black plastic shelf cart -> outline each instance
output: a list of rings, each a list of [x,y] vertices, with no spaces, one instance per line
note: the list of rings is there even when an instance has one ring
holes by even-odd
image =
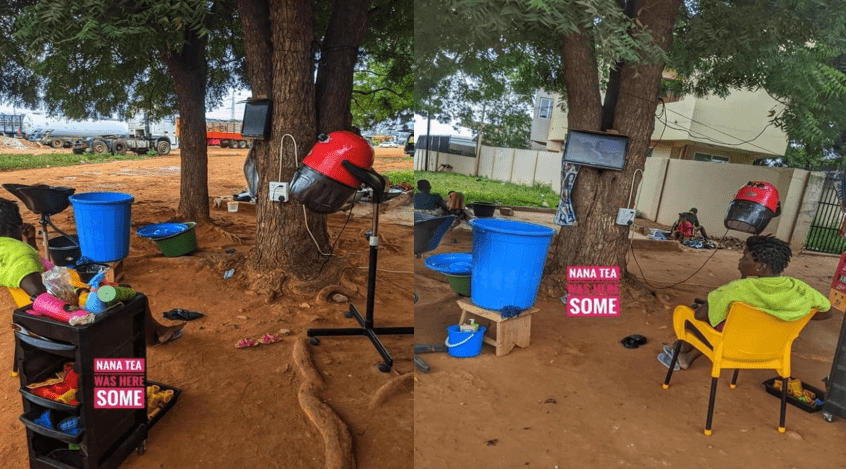
[[[823,407],[823,417],[829,422],[833,421],[834,414],[846,419],[846,320],[844,320],[841,326],[840,335],[836,348],[831,370],[826,388],[827,388],[826,398]]]
[[[146,408],[134,409],[94,409],[94,358],[146,358],[145,317],[147,297],[140,293],[132,301],[101,314],[95,322],[85,326],[72,326],[44,317],[38,317],[28,314],[29,306],[15,310],[12,321],[30,332],[47,340],[42,340],[20,332],[15,332],[18,364],[24,413],[20,419],[26,426],[31,469],[53,468],[66,469],[116,469],[134,450],[143,453],[148,431]],[[26,385],[52,378],[68,362],[74,362],[74,369],[79,375],[78,406],[71,406],[41,398],[29,392]],[[66,417],[79,416],[82,433],[72,436],[36,424],[32,421],[46,409],[51,409],[57,422]],[[69,449],[69,444],[79,444],[79,450]]]

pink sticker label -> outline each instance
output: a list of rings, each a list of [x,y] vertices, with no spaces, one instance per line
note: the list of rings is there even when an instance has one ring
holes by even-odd
[[[567,317],[610,317],[619,316],[620,312],[620,300],[619,296],[576,296],[570,295],[567,299]]]
[[[568,282],[619,282],[620,278],[620,270],[619,266],[569,266],[567,270],[567,276]]]
[[[101,373],[116,374],[123,373],[130,373],[135,374],[144,373],[145,369],[145,359],[135,358],[120,358],[116,359],[94,359],[94,373]]]
[[[145,388],[94,388],[94,408],[101,409],[134,409],[146,407],[145,398]]]

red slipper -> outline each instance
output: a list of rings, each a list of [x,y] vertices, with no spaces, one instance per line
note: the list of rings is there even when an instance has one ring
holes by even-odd
[[[246,338],[239,341],[237,345],[236,343],[236,348],[242,349],[245,348],[252,347],[260,345],[260,343],[252,339]]]
[[[265,334],[261,339],[261,343],[266,345],[274,343],[282,340],[283,339],[279,336],[274,334]]]

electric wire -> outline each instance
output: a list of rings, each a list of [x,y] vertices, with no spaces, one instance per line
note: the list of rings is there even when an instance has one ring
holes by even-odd
[[[282,181],[282,162],[284,147],[285,137],[290,137],[294,146],[294,152],[293,156],[295,169],[299,165],[297,145],[295,138],[290,134],[284,134],[280,144],[279,171],[278,180]],[[304,223],[307,231],[314,243],[319,253],[323,256],[333,256],[331,249],[329,253],[324,253],[309,227],[308,222],[307,210],[304,204],[302,206],[304,217]]]
[[[703,135],[699,136],[694,136],[689,129],[670,126],[666,117],[664,118],[665,130],[668,125],[672,129],[688,133],[692,137],[707,140],[721,145],[732,146],[739,146],[744,144],[748,144],[765,152],[769,153],[771,151],[757,145],[751,143],[760,137],[773,122],[770,122],[762,129],[760,133],[753,138],[745,141],[740,138],[714,128],[708,125],[665,107],[667,106],[662,99],[656,99],[663,105],[662,114],[665,114],[664,109],[668,111],[688,119],[692,122],[731,138],[740,141],[737,143],[731,143],[725,142],[709,137]],[[621,93],[633,98],[653,103],[657,100],[644,98],[621,90]],[[779,113],[785,112],[783,108]],[[663,130],[662,134],[658,141],[663,137]],[[661,114],[658,117],[660,121]]]
[[[668,286],[661,287],[657,287],[649,283],[645,276],[645,274],[637,259],[632,240],[630,240],[630,248],[632,256],[641,274],[641,278],[638,280],[642,280],[646,285],[655,290],[661,290],[675,287],[686,282],[698,273],[710,260],[720,248],[719,247],[715,247],[714,251],[696,271],[683,280]],[[724,239],[727,235],[729,230],[727,229],[723,236]]]
[[[332,244],[330,248],[330,255],[326,256],[323,263],[315,276],[305,280],[306,282],[315,280],[320,276],[331,258],[334,256],[334,252],[336,245],[344,231],[348,223],[351,218],[353,210],[355,206],[355,202],[353,198],[352,205],[349,210],[347,217],[340,231]]]

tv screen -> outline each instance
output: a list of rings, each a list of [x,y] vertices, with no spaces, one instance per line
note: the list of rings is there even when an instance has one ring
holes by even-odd
[[[625,164],[629,137],[620,135],[574,130],[570,129],[567,135],[563,158],[565,162],[595,167],[618,170],[622,170]]]
[[[271,100],[256,100],[245,104],[245,109],[241,133],[243,137],[250,137],[258,139],[264,139],[269,136],[270,126],[270,114]]]

